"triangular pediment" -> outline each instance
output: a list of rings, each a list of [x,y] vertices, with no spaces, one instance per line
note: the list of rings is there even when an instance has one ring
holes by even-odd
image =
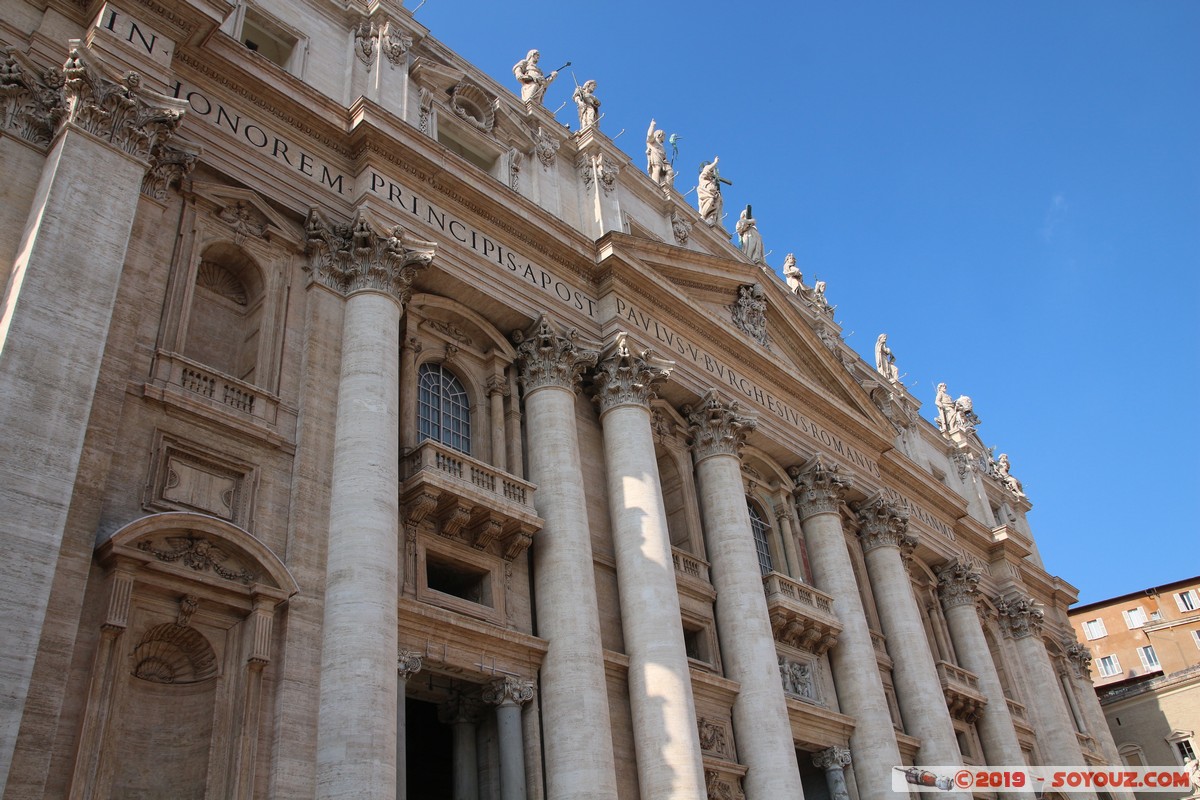
[[[215,216],[230,227],[236,236],[257,238],[291,243],[298,247],[304,238],[302,229],[277,211],[260,195],[250,189],[203,181],[193,181],[192,191],[199,197],[207,201],[213,206]]]
[[[894,428],[821,335],[823,320],[804,313],[799,302],[778,277],[744,261],[704,254],[640,237],[614,233],[601,240],[603,254],[609,242],[615,269],[621,272],[622,291],[645,309],[635,309],[629,322],[638,323],[638,313],[661,316],[681,334],[700,338],[714,354],[793,393],[808,395],[812,401],[835,405],[889,437]],[[738,314],[739,299],[752,310]],[[759,307],[764,319],[755,318]]]

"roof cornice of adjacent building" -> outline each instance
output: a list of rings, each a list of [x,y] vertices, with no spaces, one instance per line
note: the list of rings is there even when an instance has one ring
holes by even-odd
[[[1069,613],[1072,617],[1081,613],[1120,602],[1145,596],[1152,596],[1167,593],[1178,588],[1200,584],[1200,575],[1175,581],[1170,583],[1158,585],[1078,606],[1070,609]]]

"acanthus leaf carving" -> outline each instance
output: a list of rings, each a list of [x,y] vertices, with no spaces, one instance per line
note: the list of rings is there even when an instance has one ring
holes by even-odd
[[[68,121],[138,159],[148,160],[156,145],[167,142],[180,123],[187,103],[143,88],[141,75],[129,71],[119,78],[110,77],[101,70],[80,47],[80,42],[75,40],[63,69],[65,95],[67,99]]]
[[[520,377],[525,393],[546,386],[554,386],[577,391],[582,370],[595,366],[600,355],[597,349],[586,347],[578,331],[574,327],[563,330],[552,324],[544,312],[529,329],[516,331],[511,335],[516,344],[521,366]]]
[[[824,513],[838,514],[842,502],[849,485],[848,476],[842,474],[839,465],[827,463],[819,453],[802,466],[789,468],[788,472],[794,481],[793,492],[802,520],[814,515]]]
[[[1035,600],[1030,597],[1019,596],[998,599],[995,604],[999,624],[1003,633],[1011,639],[1021,639],[1034,635],[1040,636],[1044,620],[1044,612],[1039,609]]]
[[[4,130],[12,131],[25,140],[39,146],[48,144],[67,114],[63,74],[59,68],[42,69],[12,47],[6,47],[3,52],[3,61],[0,65],[0,123]]]
[[[958,559],[936,569],[938,580],[938,593],[943,605],[948,608],[964,605],[976,606],[979,599],[979,590],[978,585],[982,576],[974,564]]]
[[[142,193],[161,201],[166,200],[169,189],[173,186],[182,183],[193,171],[199,158],[200,148],[189,143],[175,141],[169,144],[162,142],[156,144],[150,154],[151,166],[144,177],[141,189]]]
[[[737,401],[723,402],[715,389],[709,389],[697,405],[686,405],[681,410],[689,425],[690,444],[697,462],[711,455],[731,455],[739,457],[746,438],[757,426],[757,419],[742,415]]]
[[[619,405],[634,404],[648,407],[650,402],[655,396],[655,386],[668,378],[674,367],[674,362],[656,357],[650,349],[630,351],[627,332],[621,331],[602,357],[594,373],[593,398],[602,413]]]
[[[430,265],[436,253],[437,244],[413,239],[399,225],[389,230],[381,230],[360,210],[349,224],[330,224],[317,208],[312,208],[305,226],[309,261],[305,268],[316,280],[345,295],[364,289],[375,289],[391,294],[405,305],[410,297],[417,271]]]
[[[494,705],[524,705],[532,700],[535,692],[535,686],[532,681],[509,675],[496,680],[489,684],[483,689],[482,698],[484,703]]]
[[[917,538],[908,532],[908,514],[898,505],[881,496],[877,495],[857,505],[855,509],[860,523],[859,537],[865,552],[881,547],[896,547],[901,551],[901,556],[907,557],[916,548]]]

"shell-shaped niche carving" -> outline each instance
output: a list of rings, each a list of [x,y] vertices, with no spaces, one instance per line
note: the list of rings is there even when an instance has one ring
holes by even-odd
[[[151,682],[167,684],[184,684],[200,682],[217,675],[217,662],[215,652],[206,638],[194,628],[181,626],[174,623],[163,623],[148,630],[133,652],[133,676]]]
[[[491,97],[478,87],[468,82],[462,81],[453,88],[451,96],[451,106],[456,113],[482,130],[490,132],[494,128],[495,120],[494,103]]]
[[[211,261],[201,261],[197,274],[197,285],[206,288],[243,306],[247,304],[248,294],[245,286],[237,277],[224,267]]]

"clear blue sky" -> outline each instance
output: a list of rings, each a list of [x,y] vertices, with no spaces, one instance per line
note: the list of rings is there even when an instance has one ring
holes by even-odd
[[[983,440],[1009,456],[1035,506],[1030,518],[1048,569],[1077,586],[1085,603],[1200,573],[1200,429],[1196,417],[1200,345],[1200,2],[814,2],[542,3],[525,6],[470,0],[428,0],[415,15],[438,38],[505,85],[513,86],[510,67],[531,48],[540,48],[547,70],[569,60],[579,81],[597,79],[603,130],[643,167],[643,136],[651,117],[681,138],[677,188],[692,188],[701,160],[721,156],[730,229],[740,207],[752,202],[773,268],[793,250],[807,279],[824,278],[849,343],[870,359],[876,334],[887,331],[905,381],[931,416],[935,383],[973,397]],[[575,127],[569,72],[549,89],[546,106]]]

